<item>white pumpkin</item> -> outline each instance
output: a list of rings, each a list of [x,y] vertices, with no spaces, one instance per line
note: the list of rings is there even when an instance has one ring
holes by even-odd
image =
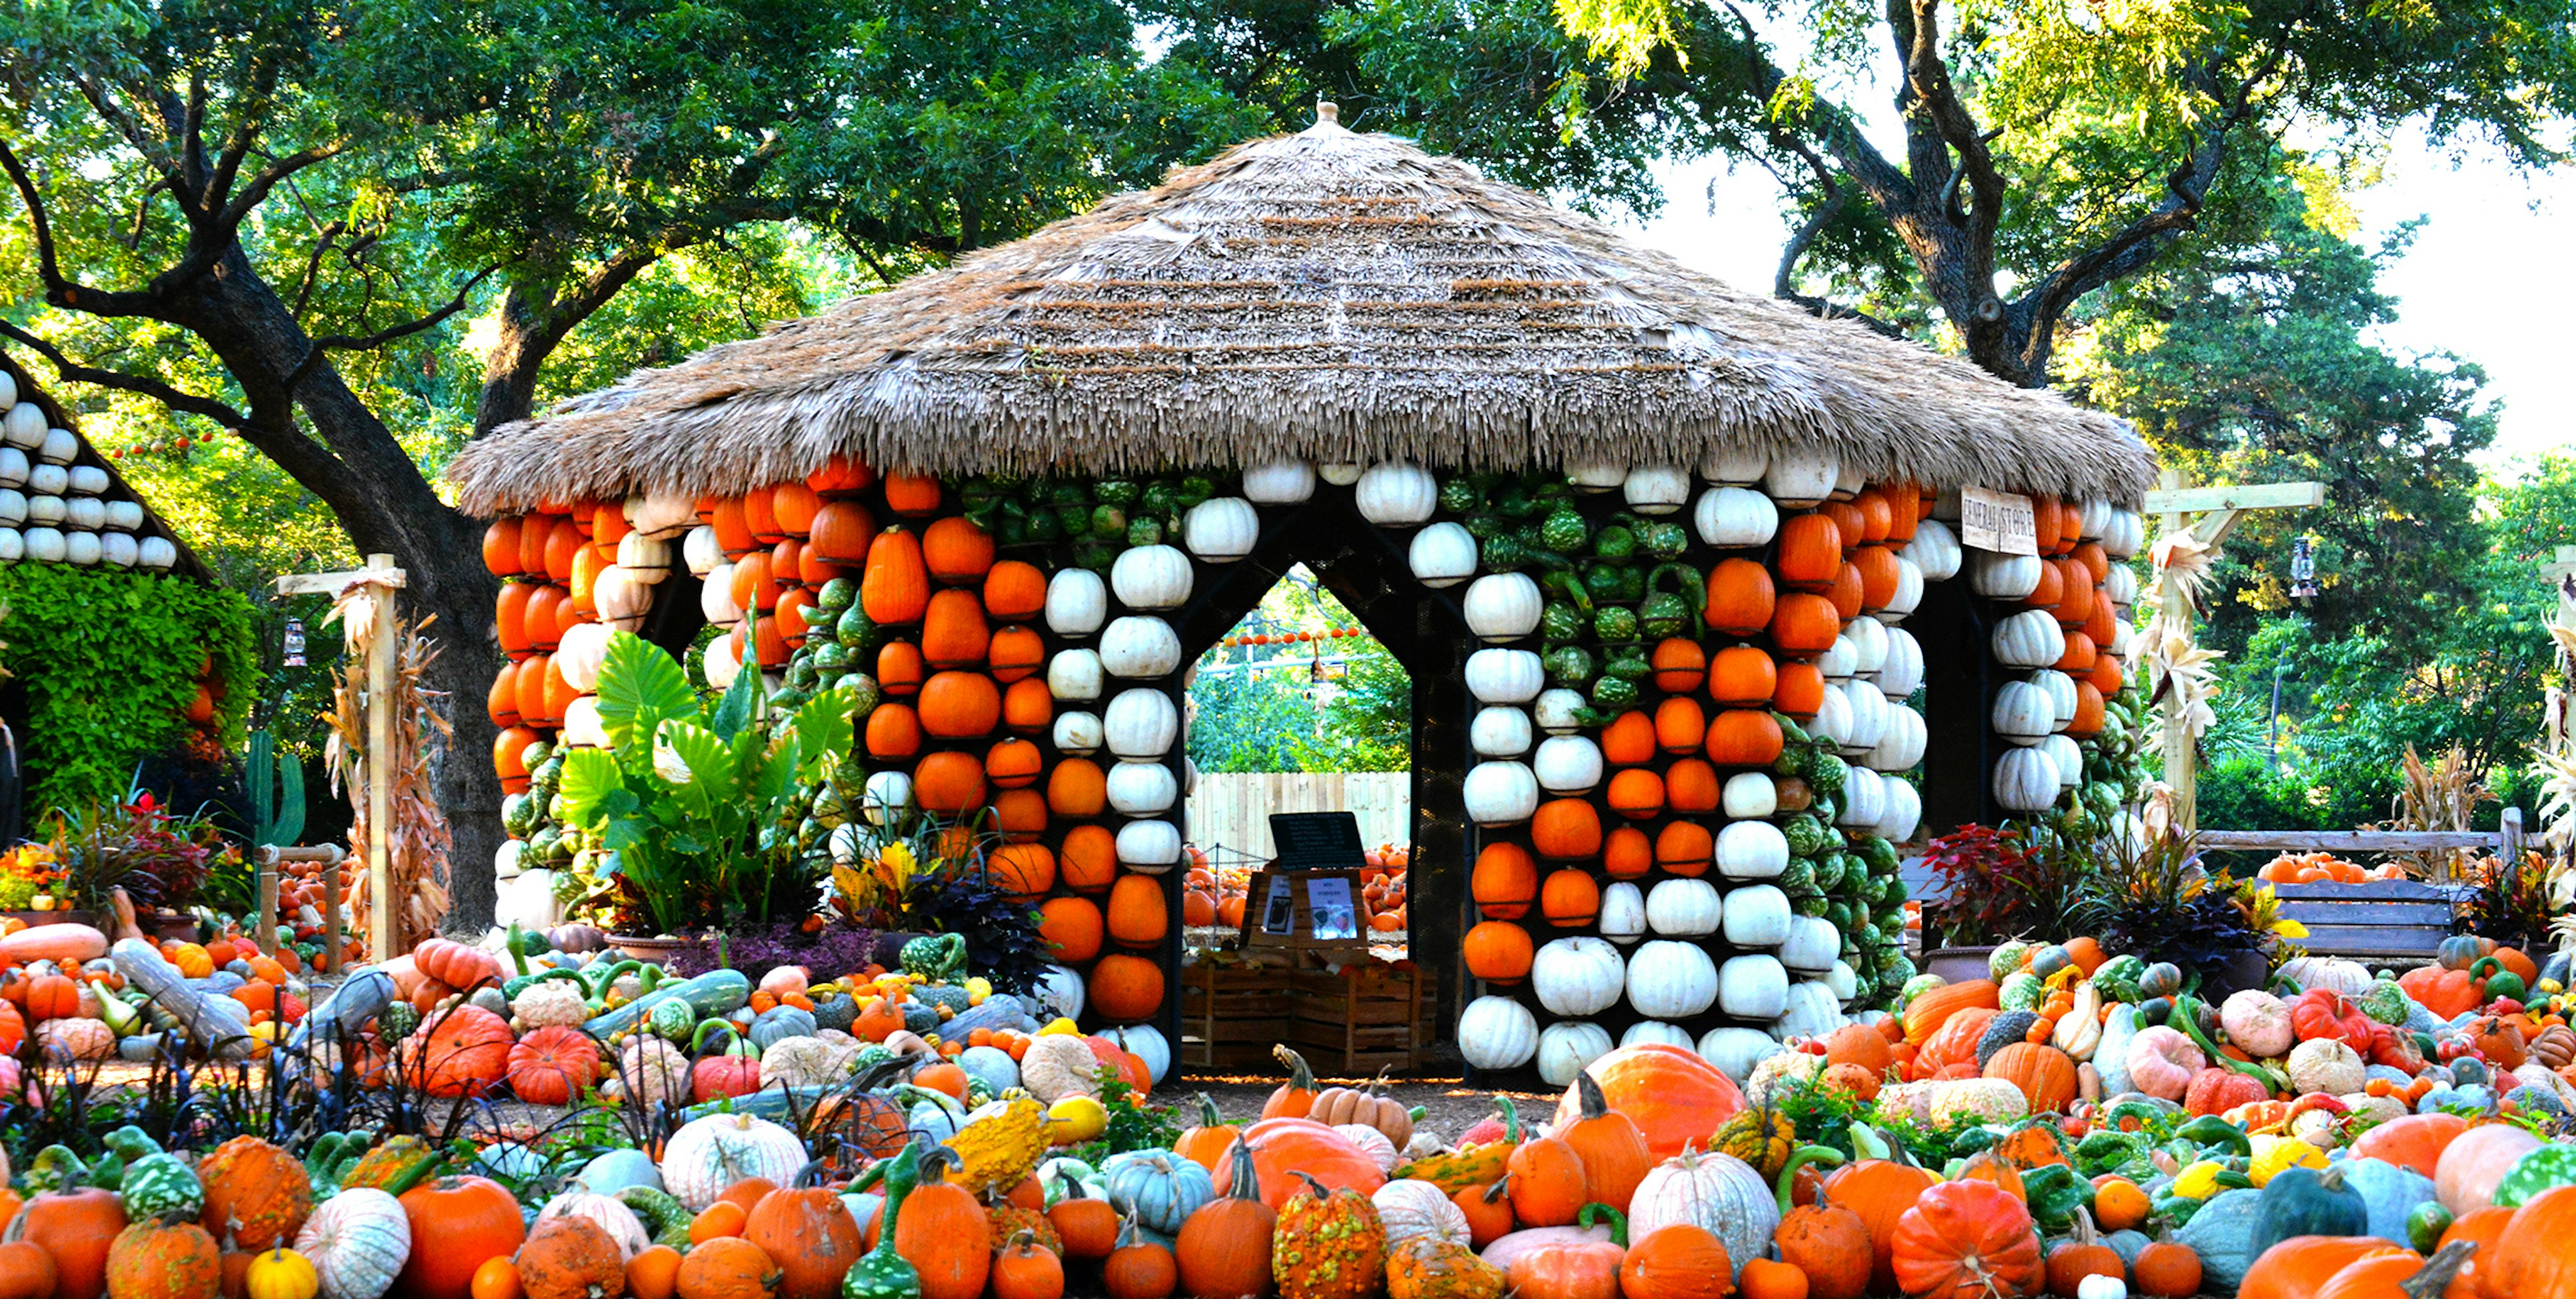
[[[1172,1062],[1171,1045],[1160,1029],[1150,1024],[1104,1027],[1099,1034],[1121,1048],[1138,1056],[1146,1065],[1150,1082],[1159,1083],[1169,1072]]]
[[[1488,995],[1474,999],[1461,1014],[1457,1027],[1457,1039],[1462,1056],[1471,1067],[1491,1071],[1516,1069],[1529,1062],[1537,1051],[1538,1029],[1534,1014],[1520,1002],[1508,997]]]
[[[1694,1044],[1690,1034],[1679,1026],[1663,1021],[1647,1019],[1634,1022],[1622,1033],[1616,1044],[1622,1048],[1641,1045],[1666,1045],[1687,1051],[1693,1049]]]
[[[1764,493],[1784,508],[1803,509],[1820,504],[1834,494],[1840,474],[1840,466],[1832,453],[1812,448],[1781,449],[1772,453],[1762,483]]]
[[[34,489],[28,497],[28,518],[33,523],[50,526],[63,524],[68,514],[67,504],[58,493],[59,487],[50,487],[39,482],[31,482],[30,487]]]
[[[1465,681],[1471,695],[1484,704],[1525,704],[1536,698],[1544,685],[1544,672],[1540,656],[1533,651],[1484,647],[1470,654],[1465,667]]]
[[[34,496],[59,496],[68,490],[68,471],[64,466],[48,463],[37,463],[30,471],[27,483],[28,492]]]
[[[83,530],[72,530],[64,532],[65,548],[65,560],[74,565],[86,567],[98,564],[103,556],[103,550],[97,533]]]
[[[2129,564],[2119,563],[2109,566],[2104,580],[2099,586],[2099,594],[2120,609],[2127,609],[2135,604],[2139,590],[2139,583],[2135,568]]]
[[[663,540],[684,535],[698,526],[694,495],[675,491],[653,491],[629,496],[622,505],[622,512],[633,534],[655,540]]]
[[[1613,1050],[1608,1032],[1598,1025],[1587,1021],[1566,1021],[1550,1024],[1540,1033],[1537,1051],[1537,1066],[1542,1082],[1551,1087],[1567,1086],[1593,1062]]]
[[[1624,499],[1630,509],[1641,515],[1660,516],[1673,513],[1690,503],[1691,479],[1689,471],[1678,465],[1646,465],[1633,468],[1625,476],[1621,485]]]
[[[1767,772],[1742,772],[1729,776],[1721,790],[1721,812],[1729,820],[1757,820],[1770,817],[1777,809],[1777,789],[1775,781]]]
[[[2065,654],[2064,634],[2052,614],[2042,610],[2026,610],[2003,619],[1996,624],[1991,637],[1992,654],[1996,661],[2010,667],[2026,669],[2047,668]]]
[[[637,580],[647,583],[658,582],[665,576],[672,562],[672,549],[669,542],[649,536],[641,532],[630,532],[618,540],[615,557],[616,565],[637,575]]]
[[[757,1176],[785,1186],[810,1158],[794,1132],[752,1114],[714,1114],[685,1123],[665,1144],[661,1165],[665,1189],[695,1213],[708,1208],[729,1186]]]
[[[2104,538],[2112,521],[2114,509],[2108,500],[2096,497],[2083,500],[2078,509],[2078,536],[2080,540],[2098,541]]]
[[[1591,738],[1580,735],[1559,735],[1540,742],[1532,765],[1540,787],[1552,795],[1577,795],[1587,793],[1598,786],[1603,776],[1604,762],[1600,748]]]
[[[1926,665],[1919,643],[1911,633],[1900,627],[1890,627],[1887,631],[1886,651],[1879,668],[1877,682],[1879,689],[1892,700],[1906,700],[1922,684]]]
[[[1102,633],[1097,656],[1102,668],[1111,676],[1129,679],[1151,679],[1165,676],[1179,669],[1183,651],[1177,631],[1165,619],[1144,615],[1126,615],[1113,620]]]
[[[1160,690],[1148,688],[1129,688],[1113,697],[1103,715],[1104,735],[1110,752],[1121,759],[1158,761],[1170,752],[1179,735],[1179,715],[1170,695]]]
[[[1881,783],[1887,803],[1874,829],[1877,835],[1894,843],[1904,843],[1912,838],[1922,816],[1921,796],[1912,783],[1901,779],[1891,778]]]
[[[378,1299],[388,1292],[409,1256],[412,1243],[408,1213],[390,1192],[373,1187],[342,1190],[317,1206],[298,1231],[292,1245],[314,1267],[323,1299]]]
[[[139,561],[139,548],[133,536],[123,533],[106,533],[99,536],[102,563],[108,566],[122,568],[133,568]]]
[[[1212,497],[1191,508],[1182,521],[1182,542],[1190,554],[1209,563],[1235,562],[1250,554],[1259,541],[1259,517],[1252,503],[1240,497]]]
[[[869,824],[882,827],[896,822],[912,805],[912,786],[908,773],[898,770],[884,770],[871,773],[863,786],[861,809],[863,817]]]
[[[1716,1001],[1716,966],[1704,949],[1697,944],[1661,939],[1644,943],[1628,963],[1626,987],[1630,1004],[1641,1014],[1658,1019],[1683,1019],[1703,1013]]]
[[[2061,788],[2057,765],[2044,749],[2033,747],[2015,747],[2000,755],[1992,772],[1991,787],[1998,804],[2011,812],[2042,812],[2054,805]]]
[[[1785,871],[1790,854],[1786,838],[1778,828],[1764,821],[1735,821],[1722,828],[1716,838],[1715,857],[1719,875],[1731,880],[1761,880],[1775,878]]]
[[[1059,650],[1049,660],[1047,680],[1051,697],[1058,702],[1087,702],[1099,699],[1104,690],[1105,670],[1098,652],[1087,648]]]
[[[1531,715],[1523,709],[1506,706],[1489,706],[1480,709],[1470,724],[1470,747],[1481,758],[1513,758],[1529,751],[1535,735]]]
[[[16,526],[26,521],[28,510],[28,497],[13,488],[0,488],[0,526]]]
[[[1474,535],[1458,522],[1443,521],[1428,526],[1415,535],[1408,549],[1408,565],[1414,577],[1426,586],[1440,589],[1452,586],[1475,575],[1479,561],[1478,544]]]
[[[93,497],[100,496],[109,490],[110,480],[105,470],[92,465],[73,465],[68,468],[68,491],[70,495]]]
[[[1087,1000],[1086,986],[1081,974],[1063,965],[1049,964],[1042,972],[1032,995],[1037,1005],[1065,1018],[1078,1019],[1082,1016]]]
[[[578,693],[587,694],[595,690],[613,632],[608,626],[598,623],[584,623],[565,630],[561,635],[551,663],[561,672],[566,684]]]
[[[720,562],[703,577],[699,597],[702,617],[710,624],[719,627],[732,627],[742,620],[742,610],[735,604],[731,594],[734,565],[730,562]]]
[[[1326,462],[1318,465],[1317,472],[1324,483],[1339,487],[1350,487],[1358,482],[1364,471],[1364,465],[1348,462]]]
[[[1852,758],[1866,753],[1878,743],[1887,726],[1890,708],[1887,698],[1871,681],[1855,680],[1831,688],[1842,695],[1850,716],[1849,723],[1837,746],[1844,757]]]
[[[1136,820],[1121,826],[1115,837],[1117,859],[1121,865],[1149,874],[1162,874],[1178,862],[1183,854],[1182,838],[1177,826],[1166,820]]]
[[[1848,769],[1835,824],[1847,830],[1866,831],[1874,827],[1884,811],[1883,781],[1877,772],[1864,766],[1853,766]]]
[[[1132,609],[1153,611],[1179,608],[1187,602],[1194,586],[1190,558],[1177,547],[1166,545],[1135,546],[1122,551],[1112,563],[1109,587],[1120,603]]]
[[[1990,727],[1998,736],[2015,745],[2032,745],[2047,737],[2056,726],[2055,710],[2046,690],[2028,681],[2008,681],[1998,692],[1990,714]]]
[[[1543,605],[1543,596],[1536,582],[1524,573],[1489,573],[1471,582],[1463,599],[1463,614],[1470,631],[1487,642],[1504,642],[1525,638],[1537,630]]]
[[[1924,593],[1926,580],[1921,568],[1913,561],[1900,555],[1897,560],[1897,585],[1885,604],[1872,612],[1877,621],[1891,625],[1900,622],[1918,609]]]
[[[43,411],[33,403],[19,402],[10,407],[4,419],[0,419],[0,436],[4,436],[9,444],[15,447],[30,449],[42,448],[49,422]]]
[[[1760,482],[1768,468],[1769,451],[1754,447],[1725,447],[1705,451],[1697,467],[1700,479],[1719,484],[1744,486]]]
[[[67,543],[64,534],[52,526],[31,526],[21,532],[24,558],[39,562],[62,562],[66,556]]]
[[[1534,717],[1539,730],[1549,734],[1568,734],[1583,728],[1588,705],[1582,694],[1569,688],[1558,687],[1545,690],[1537,698],[1533,707]]]
[[[1804,980],[1792,984],[1788,990],[1783,1011],[1771,1024],[1770,1031],[1778,1037],[1818,1039],[1827,1036],[1846,1022],[1840,1008],[1840,1000],[1829,983],[1821,980]]]
[[[1858,619],[1846,624],[1839,638],[1849,642],[1853,654],[1852,675],[1874,680],[1884,663],[1888,650],[1889,639],[1886,625],[1873,619]]]
[[[1789,982],[1785,968],[1775,956],[1765,953],[1735,956],[1726,961],[1719,971],[1719,1006],[1727,1017],[1740,1020],[1768,1021],[1777,1018],[1786,1007]]]
[[[1857,995],[1857,975],[1853,967],[1847,962],[1837,959],[1826,977],[1826,983],[1838,1000],[1847,1003]],[[1881,1014],[1885,1012],[1870,1012]]]
[[[702,654],[701,664],[703,673],[711,687],[720,691],[728,689],[739,676],[742,666],[738,649],[731,636],[719,636],[708,642]]]
[[[1785,1051],[1784,1045],[1764,1031],[1736,1026],[1728,1026],[1710,1030],[1700,1038],[1695,1048],[1698,1054],[1740,1086],[1750,1078],[1762,1060]]]
[[[1539,792],[1535,775],[1529,766],[1517,761],[1498,760],[1481,762],[1471,768],[1462,784],[1462,804],[1469,819],[1480,825],[1509,825],[1528,820],[1537,808]]]
[[[1829,683],[1838,684],[1851,680],[1858,668],[1859,652],[1848,634],[1838,634],[1834,643],[1815,659],[1819,674]]]
[[[1529,980],[1542,1007],[1559,1016],[1585,1016],[1603,1012],[1618,1002],[1624,983],[1625,963],[1616,948],[1606,941],[1589,935],[1554,939],[1540,947],[1534,956]]]
[[[1109,806],[1124,816],[1139,817],[1160,815],[1170,809],[1178,797],[1178,780],[1170,768],[1158,762],[1120,762],[1113,765],[1105,778],[1106,796]]]
[[[44,463],[67,466],[79,453],[80,444],[76,436],[67,430],[59,428],[49,428],[37,453],[38,458]]]
[[[25,544],[22,532],[16,527],[0,526],[0,563],[13,563],[26,558]]]
[[[2081,748],[2070,738],[2062,734],[2054,734],[2045,738],[2039,745],[2042,752],[2046,753],[2057,773],[2061,790],[2072,789],[2081,782],[2084,758]]]
[[[1838,466],[1830,499],[1837,501],[1847,501],[1855,498],[1868,484],[1867,474],[1858,467],[1847,463]]]
[[[1597,925],[1600,935],[1622,946],[1636,941],[1644,935],[1647,925],[1644,895],[1636,884],[1624,880],[1614,882],[1603,888]]]
[[[19,487],[25,484],[32,470],[32,463],[23,450],[13,446],[0,446],[0,486]]]
[[[664,570],[630,570],[621,565],[612,565],[600,572],[593,585],[594,606],[601,621],[612,628],[632,631],[639,630],[651,609],[654,598],[654,588],[646,578],[657,580],[665,575]]]
[[[2071,723],[2078,700],[2078,694],[2073,679],[2065,673],[2051,669],[2042,669],[2031,674],[2028,682],[2042,691],[2049,701],[2052,712],[2051,731],[2061,731]]]
[[[685,534],[681,544],[681,559],[692,574],[701,578],[710,578],[717,568],[724,564],[724,556],[716,532],[711,525],[699,525]]]
[[[1780,507],[1762,493],[1741,487],[1723,486],[1704,490],[1693,509],[1693,525],[1701,540],[1709,546],[1725,549],[1762,547],[1769,544],[1777,533]]]
[[[1776,947],[1787,939],[1792,912],[1786,893],[1774,885],[1762,884],[1735,888],[1724,894],[1721,927],[1725,940],[1730,946],[1747,949],[1764,949]]]
[[[1096,713],[1076,710],[1059,713],[1053,721],[1051,736],[1054,747],[1064,754],[1075,756],[1086,756],[1100,749],[1104,739],[1101,720]]]
[[[1731,1155],[1693,1149],[1657,1164],[1636,1187],[1627,1216],[1630,1239],[1637,1240],[1662,1227],[1683,1224],[1696,1225],[1716,1235],[1725,1246],[1735,1274],[1740,1277],[1745,1261],[1765,1256],[1780,1220],[1776,1194],[1757,1169]]]
[[[1438,1186],[1425,1180],[1409,1178],[1388,1181],[1369,1195],[1389,1248],[1417,1238],[1467,1247],[1472,1237],[1464,1211]]]
[[[1840,931],[1829,921],[1821,917],[1791,916],[1788,933],[1778,947],[1778,954],[1784,966],[1793,971],[1810,972],[1830,971],[1838,956],[1841,940]]]
[[[1978,595],[1997,600],[2016,601],[2030,596],[2040,584],[2043,561],[2034,555],[2005,554],[1983,550],[1968,551],[1966,566],[1972,590]]]
[[[1258,505],[1291,505],[1303,503],[1312,497],[1317,479],[1315,468],[1309,461],[1286,459],[1266,462],[1246,468],[1242,477],[1242,490],[1246,498]]]
[[[2144,520],[2137,510],[2115,509],[2101,539],[2105,554],[2111,559],[2124,560],[2133,556],[2145,547]]]
[[[1075,638],[1086,637],[1098,631],[1106,621],[1108,592],[1104,581],[1097,573],[1078,567],[1057,569],[1050,579],[1044,606],[1044,617],[1049,630],[1060,637]]]
[[[1703,937],[1718,932],[1724,916],[1723,901],[1715,886],[1704,878],[1675,877],[1659,881],[1645,900],[1646,925],[1658,934],[1669,937]]]
[[[139,565],[147,569],[165,571],[175,567],[178,555],[175,544],[166,538],[155,536],[141,539],[138,548]]]
[[[1437,504],[1438,485],[1430,471],[1404,461],[1389,461],[1371,465],[1357,480],[1354,499],[1363,518],[1382,527],[1403,527],[1417,525],[1430,519]]]

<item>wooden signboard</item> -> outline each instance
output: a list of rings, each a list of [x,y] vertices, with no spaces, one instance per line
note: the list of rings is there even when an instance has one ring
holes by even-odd
[[[1270,869],[1282,871],[1329,870],[1360,870],[1366,863],[1356,815],[1347,811],[1323,811],[1319,812],[1273,813],[1267,817],[1276,852]]]
[[[1247,950],[1268,947],[1361,957],[1368,952],[1367,924],[1362,903],[1363,874],[1357,869],[1284,870],[1274,866],[1256,873],[1250,882],[1242,932],[1242,946]]]

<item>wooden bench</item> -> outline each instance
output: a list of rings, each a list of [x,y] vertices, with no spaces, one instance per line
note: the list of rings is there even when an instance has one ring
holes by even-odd
[[[2441,940],[2450,935],[2454,909],[2470,888],[2445,873],[2433,882],[2391,881],[2362,884],[2316,883],[2275,885],[2284,918],[2301,923],[2310,933],[2297,944],[2313,955],[2386,965],[2415,965],[2431,961]],[[2497,831],[2201,831],[2197,839],[2203,851],[2358,854],[2488,852],[2510,859],[2519,857],[2526,845],[2520,808],[2506,807]]]

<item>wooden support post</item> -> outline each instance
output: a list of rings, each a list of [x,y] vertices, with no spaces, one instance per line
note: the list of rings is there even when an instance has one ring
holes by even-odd
[[[262,847],[256,855],[255,902],[253,941],[255,949],[266,955],[275,955],[279,946],[277,938],[278,919],[277,850],[273,847]]]
[[[2163,535],[2189,533],[2202,547],[2213,549],[2231,533],[2247,510],[2318,507],[2324,503],[2324,485],[2318,481],[2213,487],[2192,487],[2179,469],[2162,469],[2159,489],[2146,494],[2143,512],[2161,515]],[[2167,707],[2162,739],[2164,781],[2174,792],[2174,828],[2185,834],[2196,828],[2196,741],[2179,707]],[[2197,615],[2176,581],[2164,583],[2160,616],[2166,623],[2189,629]]]
[[[367,555],[367,566],[361,570],[285,576],[276,580],[280,594],[339,594],[353,586],[364,586],[364,596],[371,602],[365,704],[367,730],[364,757],[368,838],[366,847],[370,902],[369,958],[378,963],[393,957],[397,900],[393,897],[389,841],[395,717],[386,702],[391,697],[400,630],[395,590],[405,585],[406,575],[389,553]],[[326,888],[326,904],[333,918],[334,947],[328,956],[336,973],[338,958],[336,941],[337,885]],[[336,862],[325,873],[336,874]]]

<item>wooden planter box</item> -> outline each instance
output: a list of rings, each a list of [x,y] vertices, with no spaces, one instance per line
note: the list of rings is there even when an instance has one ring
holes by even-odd
[[[1366,1076],[1388,1067],[1400,1075],[1417,1068],[1433,1040],[1428,976],[1421,972],[1372,966],[1355,975],[1299,971],[1290,983],[1297,996],[1289,1028],[1292,1045],[1302,1051],[1319,1075]]]
[[[1220,1073],[1269,1072],[1277,1068],[1271,1048],[1281,1041],[1297,998],[1289,986],[1289,975],[1285,968],[1201,962],[1182,969],[1179,1062],[1187,1068]]]

